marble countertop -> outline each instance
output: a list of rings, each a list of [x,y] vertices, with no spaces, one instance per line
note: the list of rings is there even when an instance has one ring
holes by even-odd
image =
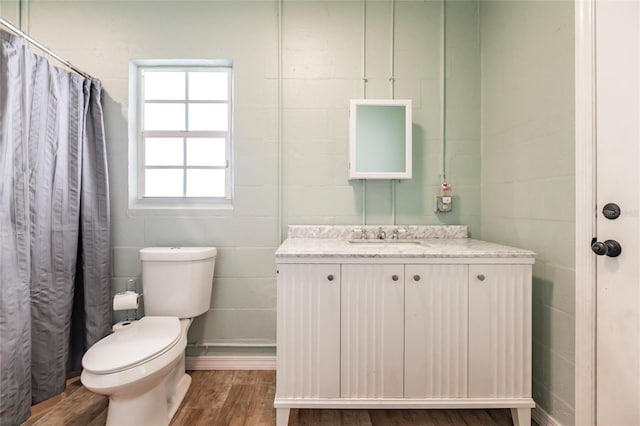
[[[385,241],[373,239],[363,241],[356,237],[362,227],[309,227],[305,230],[300,226],[295,229],[289,228],[289,236],[278,249],[275,254],[277,259],[290,258],[431,258],[532,258],[536,255],[532,251],[466,238],[466,226],[456,227],[442,226],[441,232],[436,231],[434,226],[429,226],[428,232],[421,226],[408,227],[397,226],[383,228],[407,228],[406,237],[391,241],[389,236],[393,229],[386,231],[387,237]],[[366,226],[366,231],[374,232],[380,228],[377,226]],[[431,238],[424,238],[427,234],[431,234]]]

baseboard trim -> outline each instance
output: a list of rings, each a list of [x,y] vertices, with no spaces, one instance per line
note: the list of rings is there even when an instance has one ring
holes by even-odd
[[[276,356],[195,356],[193,357],[186,357],[186,369],[189,370],[276,370]]]
[[[543,409],[539,406],[538,406],[532,410],[532,419],[540,426],[561,426],[563,425],[559,422]]]

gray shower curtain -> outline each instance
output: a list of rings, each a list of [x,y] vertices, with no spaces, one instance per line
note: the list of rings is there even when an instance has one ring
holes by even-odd
[[[0,425],[17,425],[29,416],[31,405],[64,391],[68,369],[78,369],[78,360],[86,349],[109,332],[111,321],[109,305],[110,296],[109,205],[106,155],[100,84],[52,65],[44,58],[31,53],[20,38],[0,30]]]

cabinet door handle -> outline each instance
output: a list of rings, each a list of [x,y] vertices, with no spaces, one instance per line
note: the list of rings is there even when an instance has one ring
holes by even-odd
[[[399,278],[398,275],[393,275],[392,278],[393,281],[398,281]]]
[[[420,275],[414,275],[413,277],[414,281],[420,281],[421,278]]]
[[[480,281],[484,281],[485,279],[485,275],[483,274],[479,274],[478,273],[477,278]]]
[[[334,276],[331,274],[327,276],[328,281],[332,281],[334,280]]]

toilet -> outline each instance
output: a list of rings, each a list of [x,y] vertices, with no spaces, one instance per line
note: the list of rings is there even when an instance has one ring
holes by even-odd
[[[92,392],[109,396],[107,425],[128,426],[153,426],[168,425],[177,410],[191,383],[191,377],[185,372],[185,352],[188,330],[193,318],[207,312],[210,307],[213,274],[217,250],[213,247],[153,247],[140,250],[145,317],[139,320],[119,323],[114,328],[114,332],[96,343],[85,354],[82,361],[83,369],[81,380],[84,386]]]

